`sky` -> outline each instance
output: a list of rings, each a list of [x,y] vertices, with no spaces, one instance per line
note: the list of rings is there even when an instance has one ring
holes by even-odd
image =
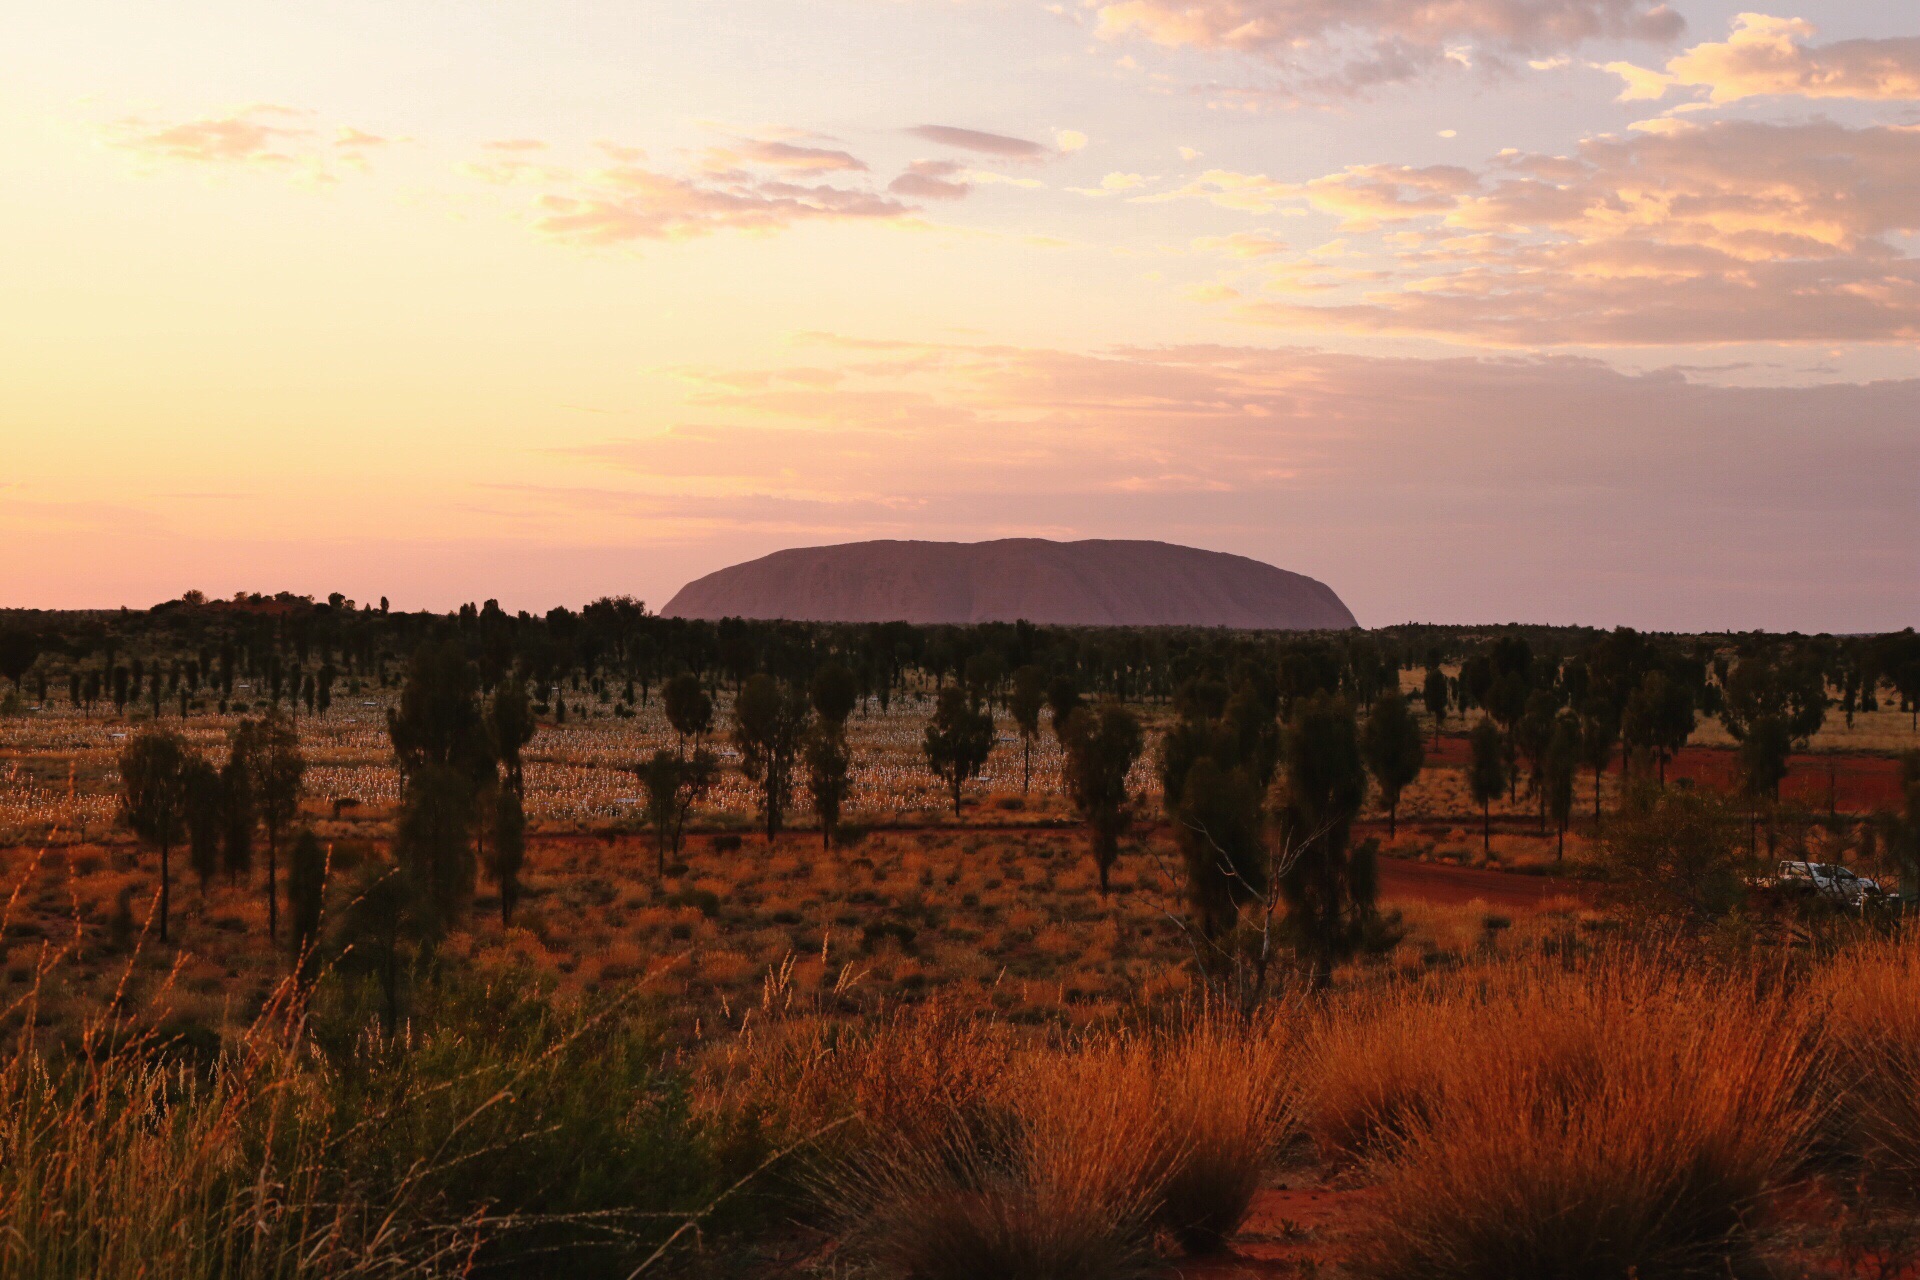
[[[1670,629],[1882,630],[1920,624],[1920,10],[1909,0],[1801,0],[1760,9],[1685,0],[422,0],[290,5],[64,1],[0,18],[0,607],[143,607],[190,590],[328,593],[434,610],[489,598],[522,610],[630,593],[657,609],[690,578],[780,548],[880,538],[1154,538],[1248,555],[1328,582],[1365,624],[1520,621]]]

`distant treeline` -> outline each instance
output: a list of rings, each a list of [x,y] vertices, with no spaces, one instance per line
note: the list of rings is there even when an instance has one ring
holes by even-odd
[[[1327,691],[1368,706],[1407,669],[1447,673],[1427,681],[1429,710],[1484,708],[1503,721],[1517,718],[1529,694],[1545,689],[1564,707],[1604,700],[1619,715],[1655,671],[1699,712],[1720,714],[1734,669],[1766,667],[1770,701],[1813,698],[1851,715],[1893,698],[1904,712],[1920,709],[1920,639],[1913,630],[1873,636],[1731,633],[1690,635],[1572,627],[1408,625],[1336,632],[1251,632],[1220,629],[1055,627],[1018,622],[971,625],[837,624],[725,619],[716,622],[660,617],[629,597],[605,597],[578,609],[507,613],[492,600],[447,614],[396,612],[334,594],[323,601],[287,593],[212,601],[192,593],[144,611],[0,611],[0,671],[20,698],[170,709],[234,700],[236,680],[247,683],[254,701],[325,713],[338,687],[393,686],[409,658],[428,640],[457,640],[489,686],[518,675],[543,709],[585,692],[618,714],[647,703],[665,680],[689,672],[713,689],[734,692],[754,673],[801,685],[830,660],[854,674],[860,701],[887,704],[903,689],[961,681],[997,702],[1012,672],[1031,665],[1069,678],[1086,693],[1132,701],[1166,701],[1195,679],[1266,685],[1284,713],[1296,699]]]

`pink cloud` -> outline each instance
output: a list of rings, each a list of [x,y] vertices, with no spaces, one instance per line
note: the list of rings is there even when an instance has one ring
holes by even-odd
[[[1283,69],[1304,88],[1351,91],[1412,78],[1449,61],[1470,65],[1477,50],[1496,56],[1555,54],[1598,39],[1671,40],[1684,31],[1684,20],[1668,5],[1657,0],[1087,0],[1096,13],[1098,32],[1109,38],[1140,37],[1161,45],[1241,52]]]
[[[940,125],[922,125],[909,128],[906,132],[923,140],[1005,159],[1024,160],[1040,160],[1055,154],[1053,149],[1029,140],[965,128]]]
[[[330,139],[324,139],[311,111],[275,104],[258,104],[236,112],[167,123],[138,118],[122,119],[108,131],[108,140],[116,147],[151,160],[177,164],[235,168],[258,167],[298,174],[312,181],[329,182],[337,179],[336,163],[364,170],[368,151],[390,145],[392,139],[347,125],[334,129]]]
[[[1920,37],[1854,39],[1819,45],[1808,43],[1818,30],[1809,21],[1750,13],[1736,15],[1727,41],[1697,45],[1669,61],[1663,73],[1620,62],[1606,66],[1628,80],[1623,98],[1659,100],[1669,88],[1704,88],[1713,103],[1725,103],[1762,95],[1810,98],[1846,98],[1887,101],[1920,99]]]

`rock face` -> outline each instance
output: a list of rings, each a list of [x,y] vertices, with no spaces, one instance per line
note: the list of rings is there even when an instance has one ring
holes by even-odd
[[[1214,626],[1255,629],[1343,629],[1358,623],[1333,590],[1311,578],[1240,556],[1153,541],[1008,539],[978,543],[875,541],[787,550],[723,569],[685,585],[661,611],[667,616],[709,619],[725,617],[841,622],[973,623],[1024,619],[1037,624]]]

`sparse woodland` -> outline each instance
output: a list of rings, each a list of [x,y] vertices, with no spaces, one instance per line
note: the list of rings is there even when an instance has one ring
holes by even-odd
[[[1341,1275],[1377,1277],[1908,1275],[1920,1264],[1920,955],[1904,904],[1920,886],[1920,646],[1915,637],[1663,636],[1514,627],[1296,634],[678,622],[618,599],[535,618],[477,606],[443,617],[290,597],[187,598],[144,613],[0,613],[0,1276],[803,1275],[906,1278]],[[1843,902],[1774,882],[1781,859],[1844,865],[1890,891]]]

